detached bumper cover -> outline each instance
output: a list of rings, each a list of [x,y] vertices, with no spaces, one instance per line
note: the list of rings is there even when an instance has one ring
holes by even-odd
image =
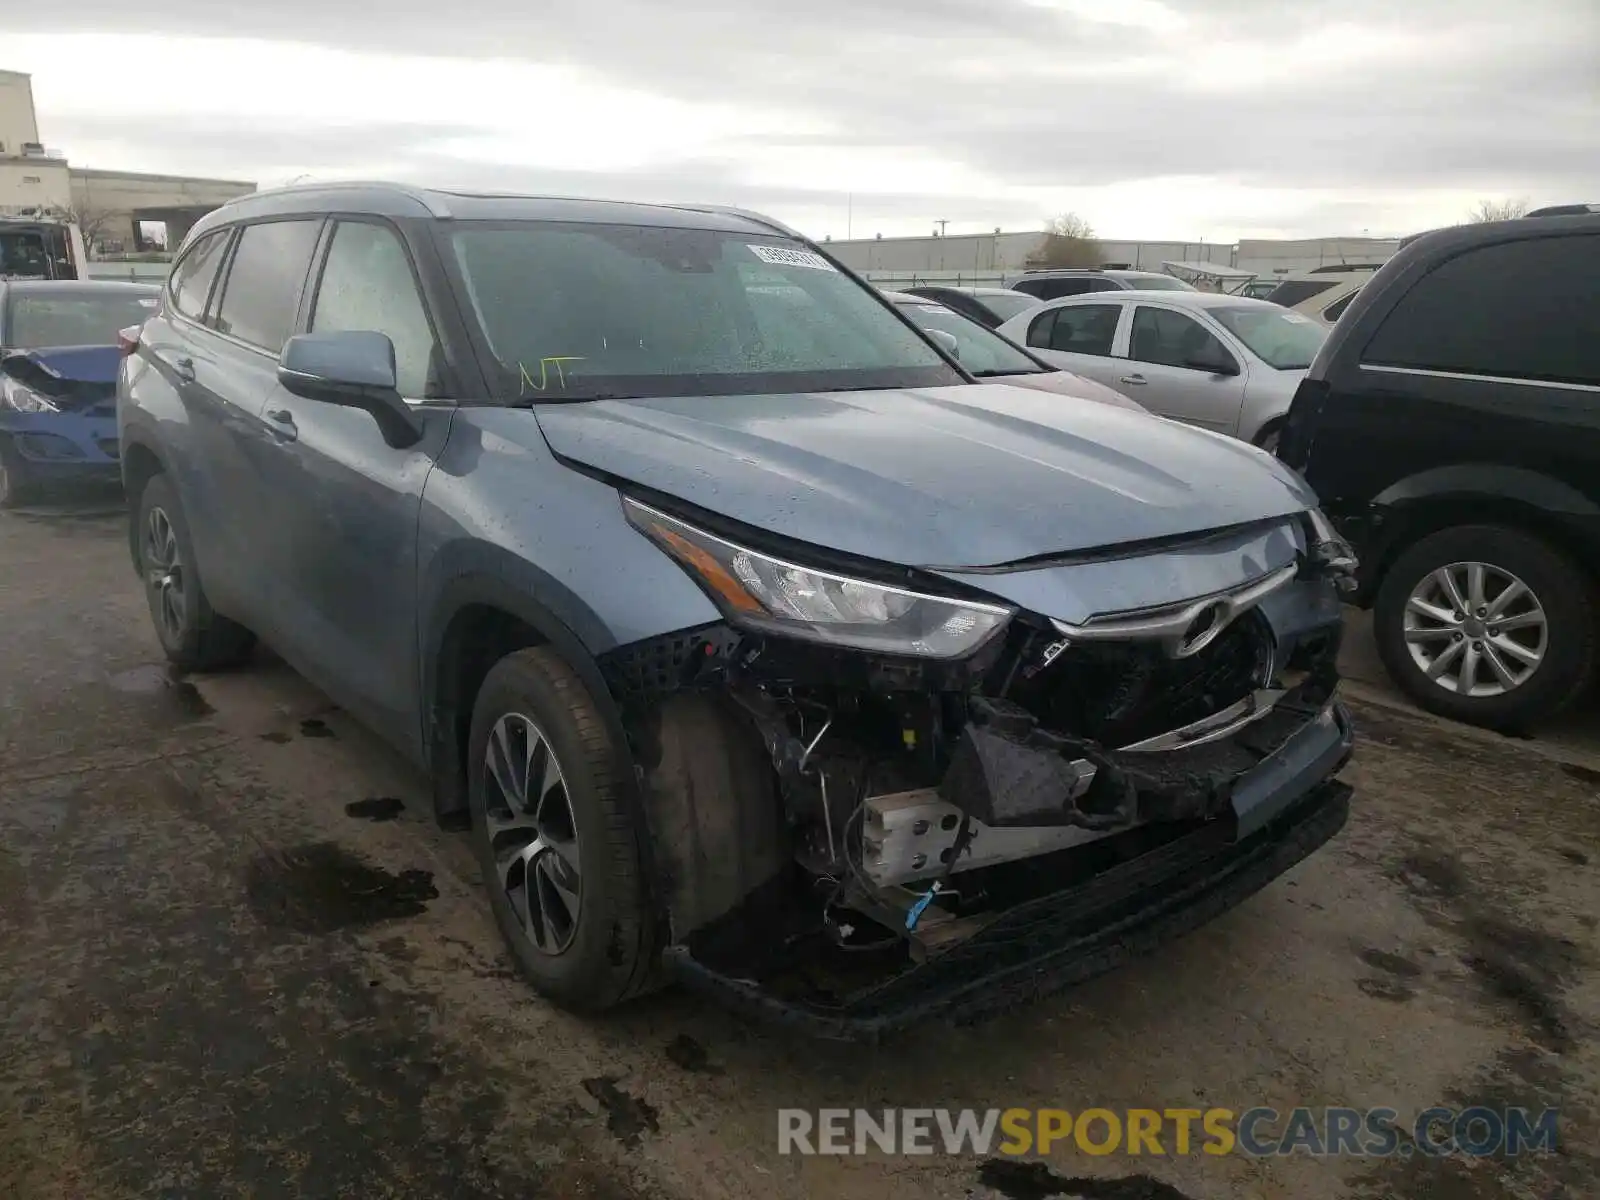
[[[932,1020],[970,1021],[1018,1006],[1106,972],[1200,926],[1249,897],[1330,840],[1347,821],[1351,787],[1331,778],[1349,757],[1354,741],[1349,713],[1337,702],[1306,718],[1235,780],[1228,811],[1182,836],[1072,886],[1012,907],[964,942],[877,985],[832,1004],[779,999],[756,984],[700,963],[684,945],[666,951],[666,968],[682,983],[753,1017],[791,1026],[816,1037],[872,1042],[904,1028]]]

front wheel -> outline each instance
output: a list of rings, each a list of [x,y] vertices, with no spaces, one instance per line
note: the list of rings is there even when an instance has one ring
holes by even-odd
[[[540,647],[517,651],[500,660],[487,675],[475,701],[469,744],[469,803],[477,852],[496,921],[521,973],[542,993],[566,1007],[582,1011],[603,1011],[649,988],[658,958],[658,927],[643,873],[639,831],[623,797],[627,764],[578,673],[554,651]]]
[[[1424,709],[1464,722],[1498,729],[1520,729],[1553,715],[1577,699],[1592,678],[1600,626],[1592,582],[1565,554],[1530,534],[1503,526],[1463,526],[1434,533],[1405,550],[1386,572],[1376,598],[1374,620],[1379,653],[1395,682]]]

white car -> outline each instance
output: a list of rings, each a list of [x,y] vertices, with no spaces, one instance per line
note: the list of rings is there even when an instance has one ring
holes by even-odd
[[[1152,413],[1231,435],[1272,450],[1299,381],[1326,337],[1326,326],[1270,302],[1214,293],[1161,291],[1120,291],[1058,299],[1003,323],[998,331],[1054,365],[1128,393]]]
[[[1141,406],[1116,389],[1059,368],[956,311],[918,295],[885,290],[884,295],[918,327],[934,335],[954,353],[963,367],[982,382],[1027,387],[1143,412]]]

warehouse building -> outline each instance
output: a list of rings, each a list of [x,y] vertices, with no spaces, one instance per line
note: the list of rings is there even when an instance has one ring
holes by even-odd
[[[160,226],[167,247],[175,247],[195,221],[229,199],[256,190],[253,182],[99,170],[72,166],[64,153],[42,142],[28,74],[0,70],[0,215],[31,213],[70,213],[78,221],[87,243],[106,252],[135,252],[151,248],[146,233]]]
[[[1038,252],[1045,235],[1042,231],[1004,233],[998,230],[985,234],[861,239],[829,241],[828,249],[845,264],[875,280],[885,282],[937,281],[989,286],[1024,270]],[[1101,265],[1160,272],[1164,263],[1207,263],[1269,277],[1331,265],[1381,263],[1397,251],[1400,239],[1355,238],[1294,240],[1250,239],[1235,243],[1099,240]]]

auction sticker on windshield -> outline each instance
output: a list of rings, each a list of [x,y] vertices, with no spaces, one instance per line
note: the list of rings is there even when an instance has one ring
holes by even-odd
[[[823,256],[811,251],[794,249],[766,244],[749,244],[748,248],[760,259],[764,262],[775,265],[803,267],[831,271],[836,269]]]

